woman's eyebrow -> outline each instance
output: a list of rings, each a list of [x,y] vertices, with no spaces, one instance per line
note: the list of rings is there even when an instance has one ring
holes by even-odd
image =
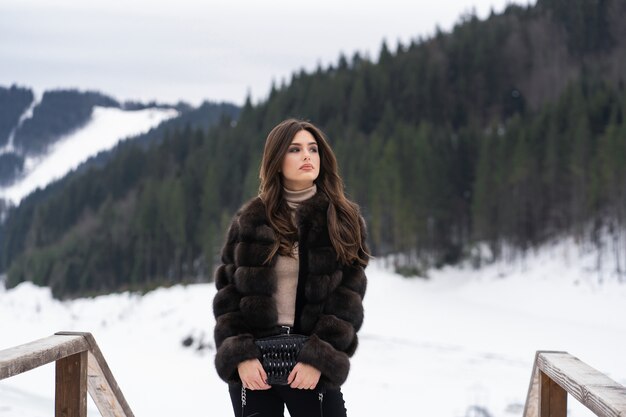
[[[291,145],[302,146],[300,143],[296,143],[295,142],[291,143]],[[315,142],[312,142],[308,143],[308,145],[317,145],[317,143]]]

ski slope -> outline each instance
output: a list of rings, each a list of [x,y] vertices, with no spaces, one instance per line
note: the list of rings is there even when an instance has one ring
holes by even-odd
[[[123,139],[144,133],[166,120],[175,116],[179,113],[173,109],[151,108],[131,111],[114,108],[108,108],[95,106],[93,112],[91,120],[82,128],[54,143],[47,154],[36,158],[30,157],[25,159],[25,176],[7,188],[0,187],[0,199],[6,199],[17,205],[24,197],[38,188],[43,188],[51,182],[64,176],[88,159],[102,151],[111,149]]]

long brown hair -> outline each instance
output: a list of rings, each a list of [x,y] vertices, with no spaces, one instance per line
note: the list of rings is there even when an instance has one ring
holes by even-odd
[[[367,265],[370,255],[362,243],[361,228],[359,222],[360,213],[359,206],[345,197],[343,181],[339,175],[337,160],[323,132],[311,123],[303,120],[291,118],[281,122],[270,131],[266,140],[259,175],[260,181],[259,196],[265,205],[266,215],[277,236],[276,242],[266,261],[269,262],[277,252],[284,256],[291,256],[293,243],[298,239],[297,231],[291,220],[290,208],[282,196],[282,177],[279,171],[292,140],[298,131],[305,130],[312,134],[317,143],[320,160],[319,174],[315,182],[318,193],[325,193],[329,200],[329,205],[327,213],[329,235],[339,261],[343,264],[351,264],[355,261],[362,265]]]

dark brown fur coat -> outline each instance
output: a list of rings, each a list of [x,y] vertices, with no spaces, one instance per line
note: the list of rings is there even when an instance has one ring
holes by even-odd
[[[319,189],[315,195],[301,203],[296,210],[296,222],[299,234],[299,290],[297,295],[295,332],[310,336],[300,353],[298,361],[313,366],[321,371],[320,385],[332,388],[344,384],[349,372],[349,359],[356,351],[358,340],[356,334],[363,322],[363,310],[362,301],[366,288],[365,266],[355,262],[351,265],[343,265],[338,261],[328,233],[327,220],[328,197]],[[277,324],[277,310],[272,295],[276,289],[275,256],[269,265],[262,265],[275,240],[275,235],[266,217],[264,204],[259,197],[255,197],[242,206],[233,218],[221,255],[222,263],[215,272],[214,278],[218,291],[213,301],[213,309],[216,320],[214,336],[217,349],[215,363],[219,377],[228,382],[240,382],[236,366],[242,361],[261,357],[253,339],[269,335]],[[366,230],[363,218],[359,216],[362,236],[362,247],[369,252],[365,243]]]

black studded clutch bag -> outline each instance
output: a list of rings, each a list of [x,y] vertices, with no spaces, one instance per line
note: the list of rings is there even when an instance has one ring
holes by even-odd
[[[261,353],[261,363],[268,377],[267,383],[270,385],[287,385],[287,378],[296,364],[298,355],[302,347],[308,338],[307,336],[296,334],[281,334],[279,335],[256,339],[255,343],[258,347]]]

